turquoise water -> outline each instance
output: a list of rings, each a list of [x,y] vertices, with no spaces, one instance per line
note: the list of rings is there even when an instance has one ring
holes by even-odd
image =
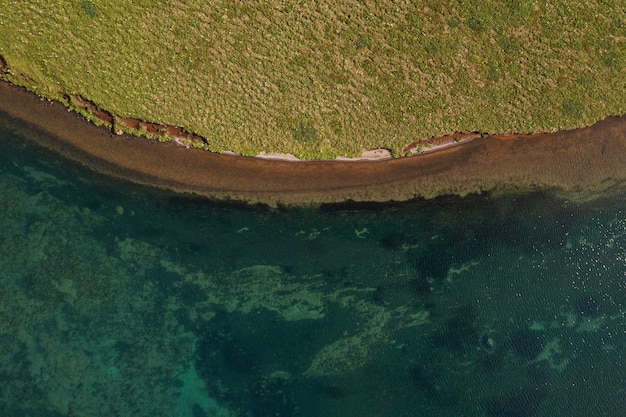
[[[626,195],[588,203],[564,202],[542,193],[493,198],[488,196],[443,199],[392,206],[338,206],[304,210],[278,210],[217,203],[155,191],[96,175],[29,143],[27,138],[0,127],[0,416],[365,416],[508,416],[620,416],[626,408],[625,334],[626,288]]]

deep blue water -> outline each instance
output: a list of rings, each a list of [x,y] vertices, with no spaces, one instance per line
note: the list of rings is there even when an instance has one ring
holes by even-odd
[[[626,194],[586,203],[569,202],[538,193],[503,197],[477,196],[421,201],[392,206],[334,206],[303,210],[276,210],[219,203],[158,191],[99,176],[30,143],[26,133],[0,128],[0,416],[251,416],[376,416],[567,417],[620,416],[626,408],[625,334],[626,288]]]

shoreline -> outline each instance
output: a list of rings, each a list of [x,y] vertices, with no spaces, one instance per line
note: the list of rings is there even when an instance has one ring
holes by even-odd
[[[37,137],[37,142],[96,171],[146,185],[223,200],[230,200],[279,206],[319,205],[324,203],[405,201],[416,198],[432,198],[444,195],[465,195],[473,193],[536,190],[553,190],[570,199],[587,199],[598,193],[626,184],[626,117],[612,117],[586,128],[547,134],[495,136],[466,138],[451,146],[415,156],[392,159],[359,160],[291,161],[217,154],[202,150],[126,135],[115,135],[108,129],[96,126],[56,102],[50,102],[7,82],[0,82],[0,112],[45,134]]]

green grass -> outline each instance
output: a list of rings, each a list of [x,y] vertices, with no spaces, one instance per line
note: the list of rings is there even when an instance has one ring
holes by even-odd
[[[210,149],[219,152],[229,150],[248,155],[260,152],[289,152],[308,159],[360,154],[364,150],[381,147],[400,155],[404,145],[419,139],[461,131],[500,132],[543,132],[585,126],[611,115],[626,114],[626,76],[626,9],[622,1],[612,0],[534,2],[526,0],[429,0],[400,5],[390,1],[375,2],[369,7],[358,1],[253,3],[228,0],[224,2],[144,0],[111,2],[104,0],[0,0],[0,52],[11,71],[3,77],[49,98],[69,102],[72,95],[82,96],[116,115],[181,126],[206,138]]]

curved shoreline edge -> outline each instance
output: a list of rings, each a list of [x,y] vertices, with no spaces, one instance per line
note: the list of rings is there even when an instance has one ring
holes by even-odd
[[[125,135],[113,135],[110,130],[96,126],[57,103],[44,100],[20,87],[0,81],[0,112],[45,134],[34,138],[41,144],[96,171],[146,185],[223,200],[235,200],[253,204],[260,203],[272,206],[300,206],[351,201],[360,202],[404,201],[419,198],[489,192],[509,192],[545,189],[553,190],[569,199],[589,199],[601,192],[622,187],[626,182],[626,117],[612,117],[587,128],[554,133],[528,136],[486,137],[424,155],[377,161],[304,161],[292,162],[212,153]]]

